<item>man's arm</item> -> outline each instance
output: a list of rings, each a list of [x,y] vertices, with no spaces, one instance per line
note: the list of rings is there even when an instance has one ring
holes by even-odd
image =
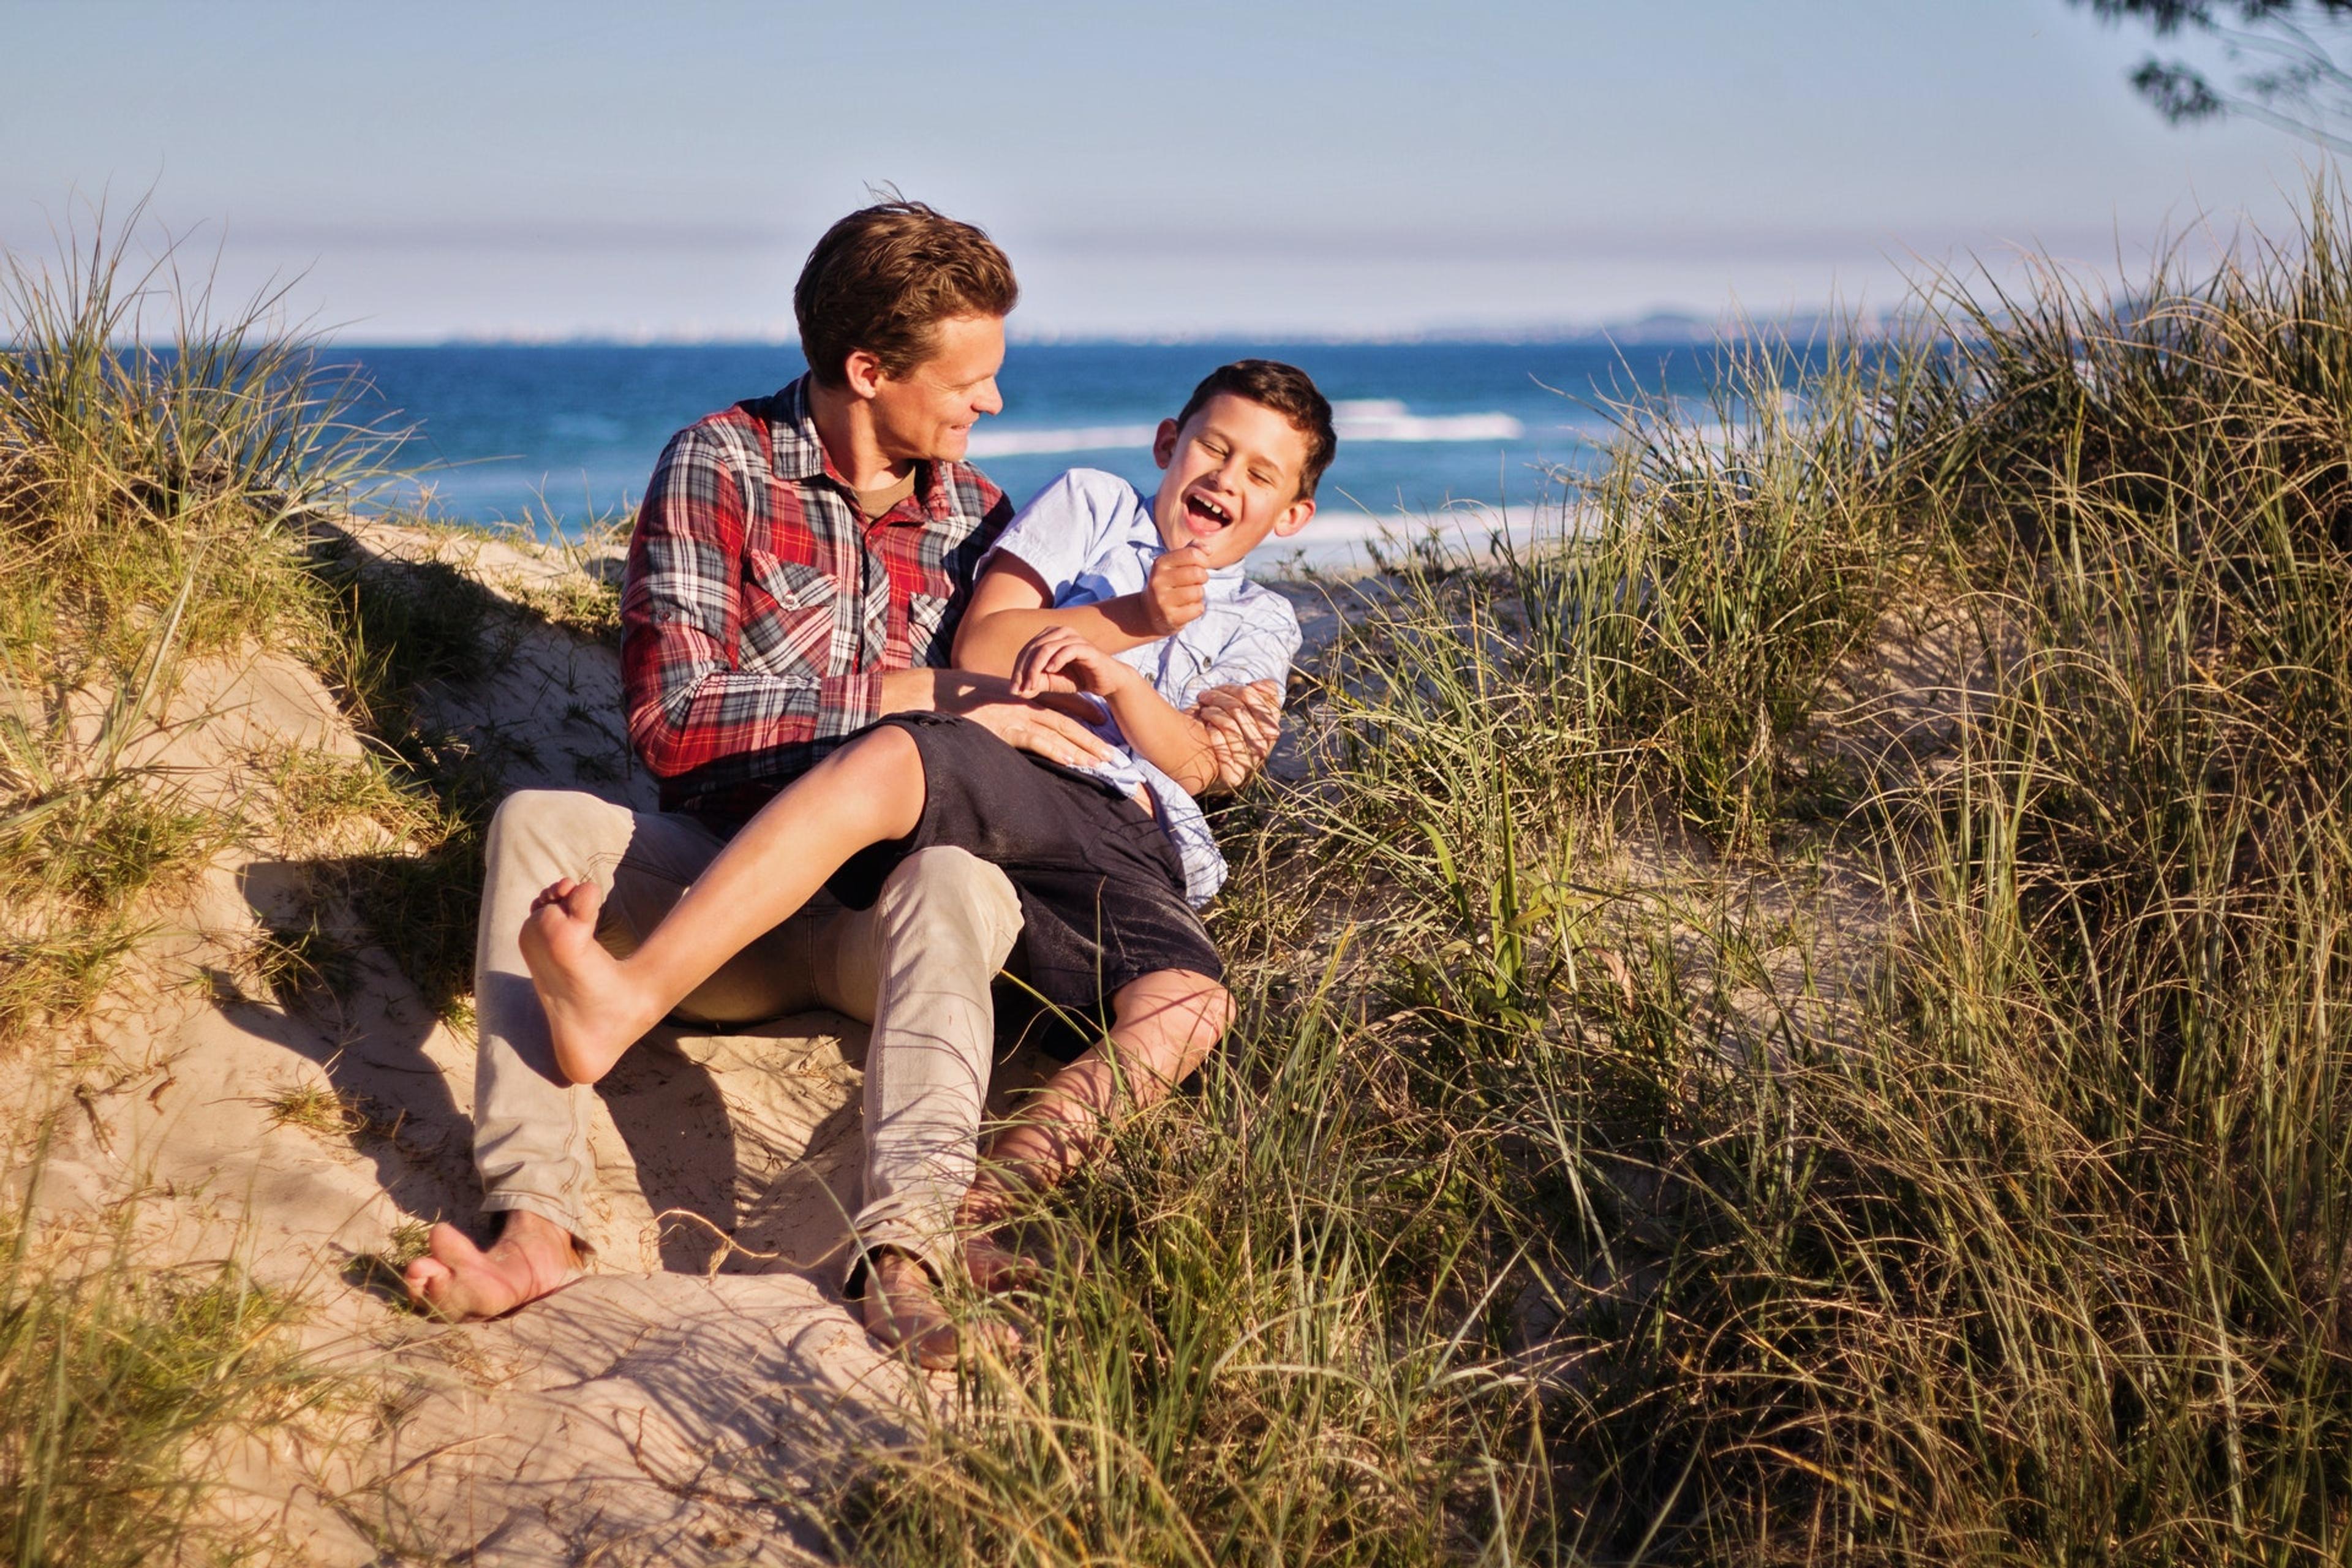
[[[797,747],[853,733],[886,712],[926,709],[962,713],[1013,744],[1068,764],[1100,757],[1105,749],[1082,725],[1047,706],[1014,699],[1006,686],[933,669],[761,672],[740,668],[743,500],[722,428],[691,426],[674,438],[655,468],[632,540],[622,608],[624,699],[631,740],[652,772],[670,778],[725,759],[777,752],[781,768]]]
[[[1190,713],[1205,727],[1217,763],[1217,777],[1212,788],[1219,794],[1236,791],[1263,766],[1280,737],[1282,689],[1278,682],[1271,679],[1213,687],[1199,694]]]
[[[1227,792],[1237,789],[1261,768],[1279,738],[1285,683],[1301,644],[1301,633],[1295,615],[1283,600],[1265,590],[1253,590],[1248,613],[1202,675],[1211,684],[1196,697],[1191,715],[1206,728],[1218,766],[1213,788]]]
[[[926,668],[886,672],[881,679],[879,713],[933,710],[960,715],[983,726],[1010,745],[1074,768],[1113,759],[1113,752],[1073,716],[1089,711],[1047,692],[1031,699],[1016,696],[1005,677],[961,670]]]

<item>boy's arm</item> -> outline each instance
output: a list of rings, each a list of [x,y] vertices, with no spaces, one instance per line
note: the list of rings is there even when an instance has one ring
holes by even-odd
[[[1170,635],[1203,613],[1208,570],[1196,545],[1182,550],[1165,552],[1152,563],[1145,590],[1087,605],[1052,608],[1050,589],[1042,575],[1017,556],[1002,551],[993,556],[977,585],[954,639],[953,658],[959,668],[1007,675],[1024,647],[1042,632],[1056,628],[1071,630],[1105,653],[1119,653]]]
[[[1303,640],[1296,616],[1280,597],[1264,590],[1251,590],[1245,612],[1200,677],[1208,686],[1198,692],[1190,715],[1205,726],[1218,765],[1215,787],[1229,792],[1239,788],[1262,767],[1280,736],[1284,688]]]
[[[1129,745],[1191,794],[1197,795],[1218,784],[1223,772],[1216,742],[1207,726],[1171,705],[1142,675],[1066,626],[1041,632],[1023,648],[1011,676],[1014,694],[1035,697],[1056,691],[1081,690],[1098,696],[1108,705]]]

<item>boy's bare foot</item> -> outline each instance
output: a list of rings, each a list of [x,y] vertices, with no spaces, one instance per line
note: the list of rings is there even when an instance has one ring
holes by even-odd
[[[1018,1336],[1003,1324],[966,1321],[960,1325],[940,1301],[937,1288],[927,1267],[914,1256],[893,1248],[874,1251],[863,1281],[865,1324],[874,1339],[887,1349],[896,1350],[927,1371],[950,1370],[958,1364],[967,1342],[1006,1355],[1019,1344]]]
[[[520,944],[550,1025],[557,1066],[572,1083],[595,1082],[661,1016],[628,983],[616,960],[595,941],[596,919],[604,893],[593,884],[564,879],[540,893],[520,931]]]
[[[403,1277],[414,1302],[424,1311],[451,1322],[495,1318],[556,1289],[578,1269],[579,1260],[570,1234],[562,1227],[530,1213],[509,1211],[498,1239],[488,1249],[479,1248],[458,1228],[444,1222],[431,1227],[427,1253],[408,1265]]]

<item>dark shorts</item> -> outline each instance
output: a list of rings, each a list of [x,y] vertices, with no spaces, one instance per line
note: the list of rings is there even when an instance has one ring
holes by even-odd
[[[902,728],[916,742],[925,773],[926,801],[919,825],[908,837],[861,851],[828,884],[836,898],[852,908],[868,907],[891,870],[908,855],[929,847],[959,847],[1004,869],[1021,901],[1027,984],[1052,1007],[1093,1018],[1118,989],[1148,973],[1181,969],[1222,980],[1223,962],[1185,898],[1182,865],[1175,846],[1149,813],[1103,782],[1016,750],[980,725],[958,716],[924,711],[892,715],[876,725]]]

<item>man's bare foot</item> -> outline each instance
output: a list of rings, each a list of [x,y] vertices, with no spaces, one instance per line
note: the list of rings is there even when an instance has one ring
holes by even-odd
[[[869,1333],[883,1347],[899,1352],[926,1371],[950,1370],[957,1365],[968,1342],[1004,1355],[1019,1345],[1018,1336],[1006,1325],[967,1321],[960,1325],[940,1301],[937,1288],[927,1266],[912,1255],[891,1248],[876,1249],[863,1279],[864,1319]]]
[[[595,1082],[664,1014],[630,984],[617,961],[595,941],[596,918],[604,895],[595,885],[565,878],[540,893],[520,931],[520,944],[550,1026],[557,1067],[572,1083]]]
[[[961,1250],[968,1275],[976,1288],[992,1295],[1034,1289],[1044,1275],[1040,1264],[1023,1254],[1006,1247],[986,1234],[970,1234],[961,1238]]]
[[[928,1268],[912,1256],[894,1250],[878,1250],[872,1255],[864,1278],[864,1320],[868,1331],[884,1348],[898,1351],[926,1370],[947,1370],[957,1365],[960,1347],[955,1325],[940,1302]]]
[[[424,1311],[451,1322],[495,1318],[554,1290],[577,1270],[580,1262],[570,1234],[562,1227],[529,1212],[509,1211],[498,1239],[488,1250],[478,1247],[458,1228],[444,1222],[431,1227],[427,1253],[411,1263],[403,1274],[413,1301]]]

